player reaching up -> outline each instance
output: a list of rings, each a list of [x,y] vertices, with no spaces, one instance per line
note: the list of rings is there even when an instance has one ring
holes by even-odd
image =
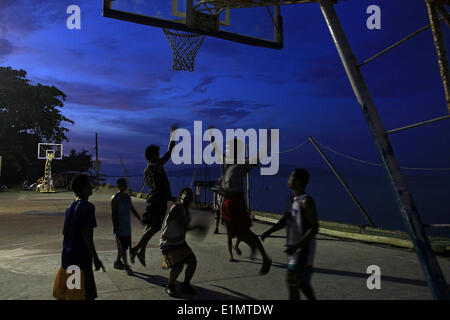
[[[159,147],[155,145],[151,145],[146,148],[145,154],[148,164],[144,172],[144,177],[145,183],[149,186],[151,190],[147,197],[146,211],[143,216],[143,220],[146,225],[146,228],[139,242],[135,247],[130,249],[130,258],[133,264],[135,256],[137,256],[142,265],[146,266],[145,259],[145,255],[146,247],[150,239],[161,229],[167,209],[167,202],[172,199],[170,184],[163,166],[170,160],[172,151],[175,146],[175,142],[173,139],[173,134],[177,128],[174,124],[171,128],[171,136],[168,150],[160,159],[160,151]]]

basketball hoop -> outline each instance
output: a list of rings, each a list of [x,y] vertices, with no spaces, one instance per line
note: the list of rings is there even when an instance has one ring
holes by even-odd
[[[194,64],[197,53],[205,38],[205,35],[194,33],[175,30],[171,30],[163,28],[164,33],[170,44],[172,49],[173,56],[173,60],[172,71],[187,71],[192,72],[194,69]]]

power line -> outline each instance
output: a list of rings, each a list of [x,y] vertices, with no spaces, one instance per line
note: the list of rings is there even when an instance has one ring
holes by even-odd
[[[318,144],[322,146],[324,148],[338,155],[347,159],[351,160],[370,165],[380,167],[382,167],[382,165],[378,163],[367,161],[353,157],[347,155],[337,151],[321,143],[316,140]],[[450,171],[450,168],[424,168],[406,167],[402,166],[399,168],[407,170],[430,171]]]

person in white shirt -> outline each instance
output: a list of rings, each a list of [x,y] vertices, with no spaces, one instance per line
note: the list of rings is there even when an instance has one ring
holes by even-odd
[[[180,191],[180,195],[177,202],[172,205],[165,219],[163,229],[160,240],[160,246],[163,256],[163,266],[171,269],[167,286],[165,290],[168,295],[172,297],[176,295],[175,284],[178,277],[186,264],[185,276],[184,281],[181,286],[181,292],[188,294],[196,294],[195,289],[191,286],[190,282],[195,272],[197,264],[197,260],[195,255],[185,240],[186,232],[191,230],[202,229],[202,225],[196,226],[190,226],[191,218],[189,208],[193,200],[193,195],[190,188],[185,188]]]
[[[319,229],[315,203],[312,197],[307,194],[305,189],[309,181],[309,173],[303,169],[296,169],[291,174],[288,181],[288,186],[292,191],[293,197],[282,219],[275,225],[260,236],[264,240],[272,233],[286,227],[287,237],[286,252],[288,256],[288,267],[287,282],[289,290],[289,295],[291,300],[299,300],[300,296],[299,291],[301,290],[306,297],[310,300],[316,299],[311,283],[311,279],[313,271],[313,264],[316,248],[316,235]]]

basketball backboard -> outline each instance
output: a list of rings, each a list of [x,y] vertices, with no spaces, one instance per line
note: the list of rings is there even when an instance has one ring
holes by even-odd
[[[63,155],[63,145],[61,144],[43,143],[39,143],[38,146],[38,159],[41,160],[45,160],[49,157],[47,157],[48,154],[52,154],[52,160],[61,160]]]
[[[195,0],[103,0],[103,16],[120,20],[156,27],[196,33],[254,46],[278,49],[283,48],[283,35],[281,11],[279,6],[240,8],[227,9],[213,4],[205,4],[205,1]]]

